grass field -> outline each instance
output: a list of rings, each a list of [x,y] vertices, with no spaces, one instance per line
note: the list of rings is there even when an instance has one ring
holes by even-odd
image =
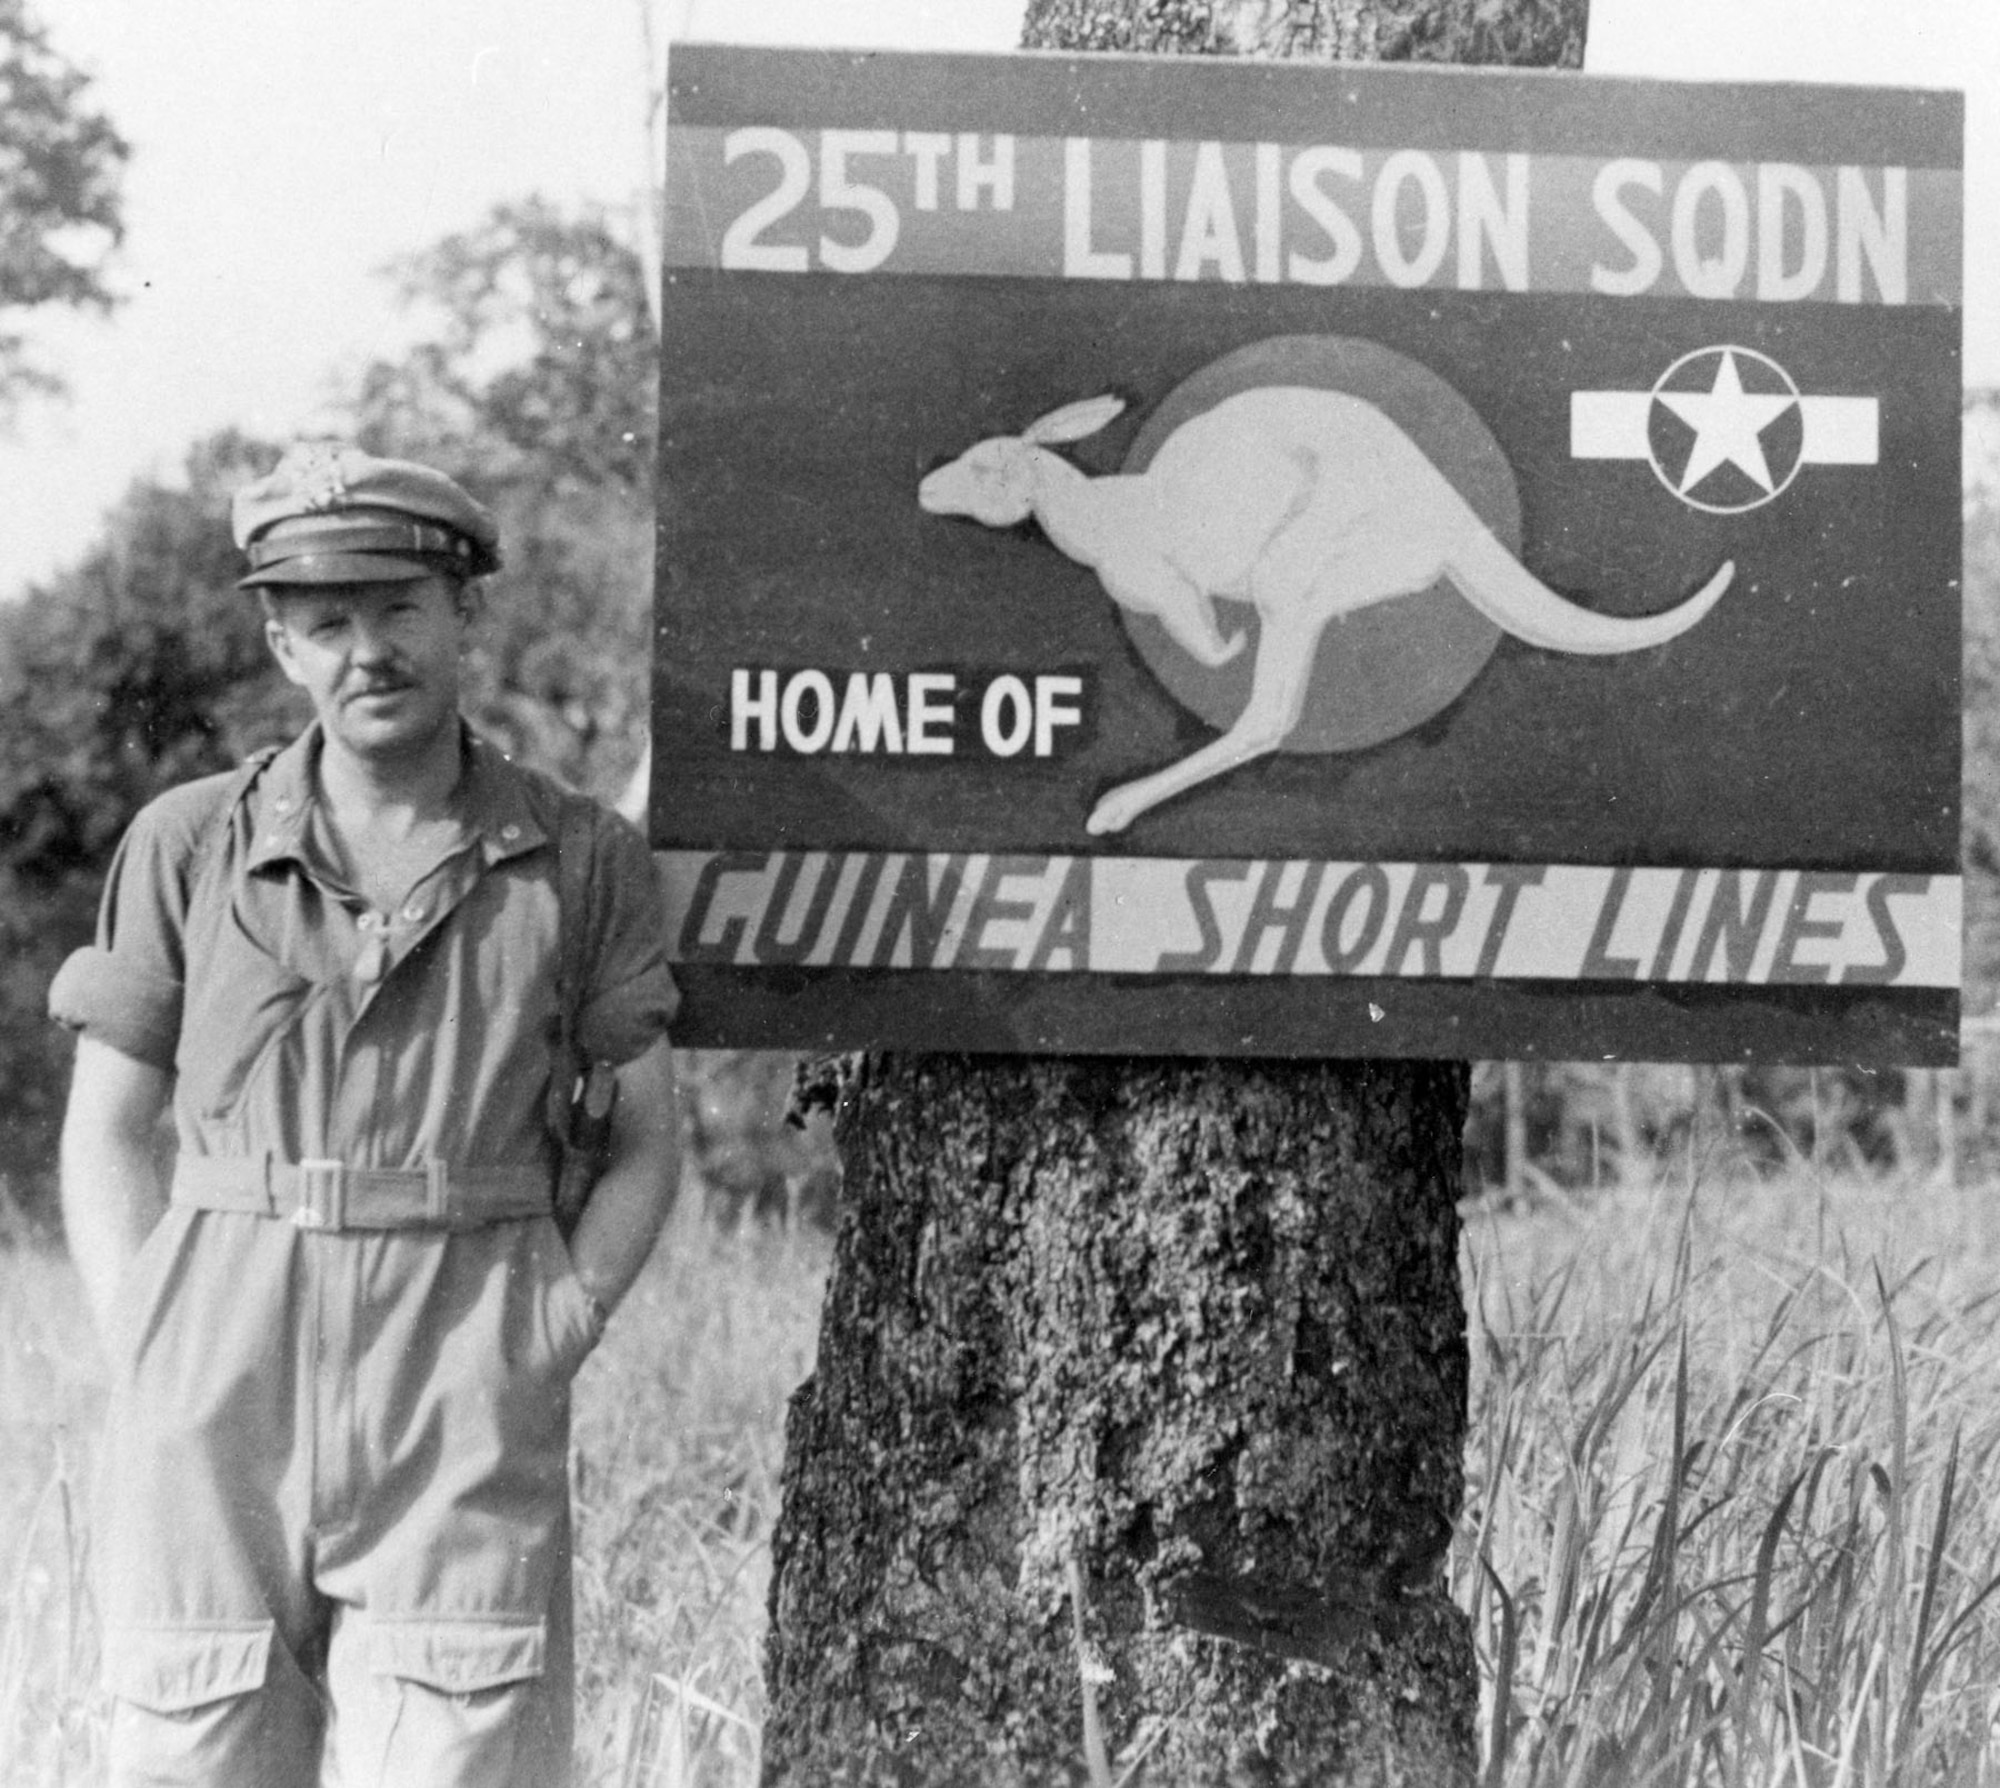
[[[1475,1365],[1467,1510],[1451,1566],[1455,1591],[1473,1616],[1487,1678],[1485,1722],[1492,1784],[1960,1788],[2000,1782],[2000,1595],[1987,1599],[1999,1568],[2000,1211],[1987,1184],[1952,1190],[1793,1173],[1772,1179],[1713,1157],[1575,1202],[1468,1211],[1465,1263]],[[787,1394],[809,1367],[827,1246],[810,1231],[722,1228],[688,1209],[578,1386],[580,1741],[592,1784],[737,1784],[755,1780],[762,1610]],[[66,1267],[19,1250],[0,1257],[0,1783],[90,1783],[101,1743],[84,1493],[100,1394],[94,1350]]]
[[[1950,1189],[1794,1175],[1768,1180],[1712,1160],[1652,1187],[1624,1187],[1579,1206],[1470,1217],[1465,1254],[1475,1362],[1468,1503],[1452,1565],[1457,1598],[1472,1611],[1485,1667],[1491,1780],[1515,1785],[1772,1784],[1971,1788],[2000,1780],[2000,1611],[1989,1598],[2000,1566],[2000,1514],[1991,1489],[2000,1454],[2000,1219],[1989,1184]]]

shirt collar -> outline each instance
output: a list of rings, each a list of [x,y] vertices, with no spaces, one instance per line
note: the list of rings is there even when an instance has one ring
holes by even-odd
[[[461,722],[464,773],[458,789],[457,815],[465,837],[476,837],[488,865],[533,849],[547,842],[548,834],[528,800],[523,778],[513,771],[505,756]],[[304,861],[309,818],[318,799],[317,769],[323,738],[317,719],[273,759],[260,780],[257,805],[258,830],[245,866],[253,872],[283,861]]]

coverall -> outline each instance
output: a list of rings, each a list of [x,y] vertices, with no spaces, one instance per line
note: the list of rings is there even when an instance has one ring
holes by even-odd
[[[377,914],[346,884],[314,795],[317,725],[275,758],[227,813],[232,776],[212,777],[163,794],[135,819],[112,868],[95,944],[70,957],[50,994],[54,1016],[137,1059],[171,1070],[178,1149],[170,1204],[119,1289],[98,1540],[115,1779],[290,1787],[319,1781],[321,1750],[341,1783],[556,1784],[567,1778],[571,1698],[566,1467],[569,1383],[602,1327],[550,1214],[553,1153],[545,1119],[556,1023],[559,924],[587,924],[594,945],[578,1000],[578,1037],[591,1059],[626,1063],[662,1036],[677,1004],[653,864],[639,833],[592,803],[589,912],[560,914],[555,847],[567,794],[467,734],[450,850],[394,914]]]

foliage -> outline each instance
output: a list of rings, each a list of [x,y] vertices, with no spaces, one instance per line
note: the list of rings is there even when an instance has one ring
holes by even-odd
[[[387,271],[419,335],[409,352],[368,368],[352,400],[359,440],[373,451],[418,458],[450,470],[498,512],[508,564],[491,585],[487,624],[472,666],[474,721],[510,750],[608,799],[618,793],[641,748],[649,688],[654,440],[658,366],[640,263],[597,213],[570,218],[538,198],[499,206],[480,224],[395,263]]]
[[[260,741],[267,709],[259,699],[277,679],[263,645],[257,605],[234,587],[241,566],[224,521],[232,488],[268,465],[277,450],[226,430],[189,451],[180,484],[140,479],[107,518],[103,536],[81,562],[0,614],[0,794],[0,862],[29,877],[52,878],[73,870],[100,871],[130,816],[154,793],[225,764]]]
[[[0,1105],[0,1238],[25,1219],[33,1225],[54,1220],[56,1152],[73,1048],[45,1016],[51,981],[67,953],[89,940],[96,906],[96,878],[77,876],[38,886],[0,867],[0,1049],[0,1081],[7,1093]]]
[[[833,1148],[830,1116],[823,1111],[809,1118],[792,1110],[797,1058],[776,1051],[694,1051],[681,1052],[688,1143],[713,1201],[726,1210],[830,1224],[838,1192],[839,1164]]]
[[[2000,995],[2000,473],[1994,465],[1970,464],[1964,516],[1963,594],[1965,617],[1963,684],[1965,774],[1964,778],[1963,853],[1966,878],[1967,1010],[1982,1014],[1992,1012]],[[1968,446],[2000,440],[2000,392],[1983,392],[1968,400]]]
[[[720,1784],[755,1781],[764,1698],[761,1667],[771,1528],[778,1512],[785,1403],[810,1368],[829,1249],[821,1233],[784,1226],[717,1222],[712,1201],[706,1214],[685,1208],[578,1383],[575,1404],[580,1781]]]
[[[106,117],[89,103],[89,78],[56,53],[25,0],[0,0],[0,419],[24,393],[59,391],[61,382],[30,358],[21,317],[48,305],[107,309],[112,299],[103,277],[104,259],[122,237],[118,184],[129,149]]]
[[[276,450],[228,430],[190,450],[181,483],[140,479],[107,518],[102,538],[79,564],[0,612],[0,942],[0,1081],[9,1091],[0,1126],[0,1157],[17,1201],[35,1210],[47,1202],[68,1057],[45,1018],[47,987],[64,954],[90,936],[103,873],[116,842],[137,808],[167,787],[224,766],[297,725],[297,712],[264,649],[255,605],[234,587],[241,568],[222,520],[233,486],[269,464]]]
[[[1683,1191],[1642,1182],[1579,1212],[1474,1216],[1468,1242],[1476,1354],[1467,1502],[1451,1574],[1482,1646],[1490,1781],[1525,1788],[1848,1783],[1957,1788],[2000,1780],[1991,1711],[2000,1661],[2000,1528],[1979,1489],[2000,1439],[1986,1387],[2000,1354],[1991,1294],[1990,1186],[1915,1200],[1895,1181],[1791,1175],[1769,1181],[1713,1163]]]
[[[1914,1072],[1889,1069],[1635,1063],[1520,1063],[1518,1073],[1526,1171],[1535,1185],[1584,1190],[1652,1171],[1720,1133],[1767,1168],[1800,1159],[1841,1171],[1921,1166],[1934,1147],[1936,1083]],[[1497,1064],[1480,1064],[1465,1138],[1469,1187],[1494,1189],[1518,1183],[1507,1162],[1507,1083]]]

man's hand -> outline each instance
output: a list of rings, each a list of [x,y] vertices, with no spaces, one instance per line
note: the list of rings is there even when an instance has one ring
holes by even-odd
[[[663,1036],[647,1053],[618,1069],[619,1096],[614,1116],[610,1160],[591,1195],[569,1244],[579,1280],[608,1316],[641,1270],[672,1204],[680,1174],[680,1116],[670,1042]]]
[[[156,1127],[171,1092],[172,1075],[86,1036],[79,1038],[60,1148],[61,1201],[68,1242],[100,1337],[109,1335],[118,1288],[130,1263],[160,1217],[165,1205],[156,1163]]]

